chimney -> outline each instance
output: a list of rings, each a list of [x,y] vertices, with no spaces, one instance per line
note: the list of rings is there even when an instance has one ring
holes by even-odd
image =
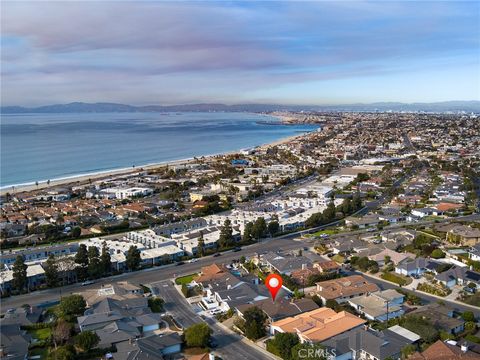
[[[465,353],[468,351],[468,345],[465,341],[461,346],[461,350],[464,354]]]
[[[215,355],[213,353],[209,353],[209,360],[215,360]]]
[[[307,268],[307,264],[302,264],[302,270],[306,270]]]

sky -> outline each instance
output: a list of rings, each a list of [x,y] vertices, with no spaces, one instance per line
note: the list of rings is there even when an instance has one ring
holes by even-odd
[[[480,1],[336,1],[284,2],[262,1],[223,2],[205,1],[186,2],[146,1],[65,1],[48,2],[34,1],[1,1],[1,105],[36,106],[77,101],[88,102],[112,102],[136,105],[158,104],[215,103],[340,104],[390,101],[409,102],[430,102],[454,100],[480,100]]]

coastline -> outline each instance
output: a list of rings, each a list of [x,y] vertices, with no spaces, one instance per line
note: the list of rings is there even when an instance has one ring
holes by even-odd
[[[191,163],[196,161],[196,158],[213,158],[213,157],[237,154],[242,150],[241,149],[236,150],[228,151],[176,160],[171,160],[155,163],[151,163],[132,167],[107,170],[62,177],[62,178],[51,179],[48,185],[46,180],[39,181],[37,186],[35,182],[19,184],[8,185],[0,187],[0,195],[4,195],[7,193],[22,193],[68,185],[71,186],[79,186],[85,184],[90,181],[96,181],[106,179],[112,176],[116,176],[134,174],[142,171],[149,170],[164,166],[177,166]],[[255,146],[257,148],[267,148],[284,144],[311,133],[307,132],[296,135],[289,136],[275,141]]]

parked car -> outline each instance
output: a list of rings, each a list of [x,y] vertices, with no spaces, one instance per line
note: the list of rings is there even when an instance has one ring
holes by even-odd
[[[180,261],[176,263],[176,266],[184,265],[186,263],[184,261]]]
[[[90,285],[96,283],[92,280],[88,280],[90,281],[85,281],[81,283],[81,287],[82,286]]]
[[[200,260],[198,258],[194,258],[190,260],[189,259],[189,263],[194,263]]]
[[[466,285],[463,289],[464,291],[472,294],[476,293],[476,289],[475,288],[471,288],[467,286]]]
[[[218,257],[221,256],[221,253],[216,253],[212,256],[214,257]]]
[[[235,247],[233,250],[233,252],[237,252],[241,251],[241,247]]]

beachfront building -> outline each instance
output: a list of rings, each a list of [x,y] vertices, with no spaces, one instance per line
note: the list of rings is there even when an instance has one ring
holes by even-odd
[[[153,189],[149,188],[139,187],[111,187],[113,188],[108,188],[100,190],[98,194],[100,198],[115,199],[127,199],[136,197],[140,197],[147,196],[153,194]]]

